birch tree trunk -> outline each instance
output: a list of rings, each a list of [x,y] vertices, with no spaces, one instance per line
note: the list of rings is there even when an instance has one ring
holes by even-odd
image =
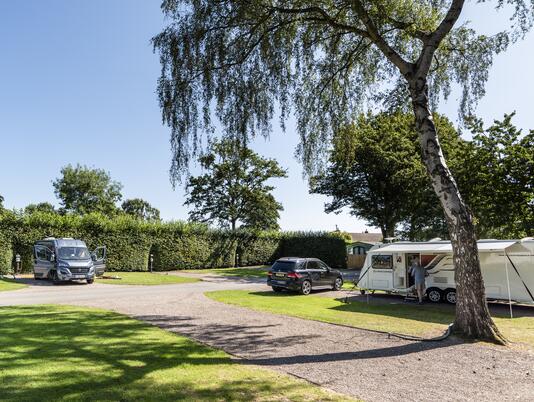
[[[427,83],[425,79],[420,78],[409,81],[409,84],[416,123],[416,128],[419,134],[422,157],[428,173],[431,178],[432,186],[440,201],[444,211],[447,222],[452,245],[455,270],[456,294],[457,299],[454,332],[471,339],[482,339],[503,344],[507,342],[499,331],[490,316],[486,301],[484,284],[481,271],[475,232],[472,216],[461,196],[456,183],[445,161],[429,107]]]

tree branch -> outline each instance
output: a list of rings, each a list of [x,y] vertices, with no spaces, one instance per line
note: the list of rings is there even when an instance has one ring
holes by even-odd
[[[323,17],[320,19],[314,19],[315,21],[320,22],[325,22],[334,28],[346,30],[357,34],[361,36],[369,38],[370,37],[368,32],[355,26],[342,23],[339,22],[333,17],[320,7],[316,6],[311,7],[299,8],[272,7],[272,9],[278,12],[288,14],[306,14],[313,13],[318,14]]]
[[[430,68],[434,54],[442,41],[451,30],[457,21],[462,11],[465,0],[453,0],[447,13],[437,28],[428,38],[424,43],[424,46],[420,56],[416,63],[416,70],[415,77],[426,77]]]
[[[371,19],[361,2],[362,1],[356,0],[354,3],[354,8],[356,13],[366,27],[369,34],[369,37],[382,52],[400,71],[404,76],[412,71],[412,64],[403,59],[401,55],[392,48],[378,30],[374,23]]]

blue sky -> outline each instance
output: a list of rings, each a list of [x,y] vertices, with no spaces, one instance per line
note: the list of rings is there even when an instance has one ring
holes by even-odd
[[[157,0],[34,0],[16,1],[0,0],[0,139],[0,192],[5,198],[5,207],[20,208],[32,202],[48,201],[57,204],[51,184],[63,165],[80,163],[104,169],[123,184],[123,198],[141,197],[160,209],[164,219],[187,219],[182,188],[173,190],[168,177],[170,162],[169,130],[162,125],[155,92],[159,69],[158,57],[153,54],[149,41],[165,24]],[[257,139],[252,146],[261,154],[276,158],[289,172],[289,178],[274,181],[276,198],[285,206],[280,223],[283,230],[333,230],[337,224],[341,230],[362,231],[367,226],[348,214],[328,215],[323,212],[325,197],[308,194],[301,167],[293,155],[298,139],[290,120],[285,134],[273,123],[274,130],[269,140]],[[534,128],[534,116],[530,99],[534,91],[534,34],[529,34],[526,39],[496,58],[487,87],[487,95],[479,105],[478,114],[488,122],[508,112],[517,111],[515,122],[524,129]],[[464,15],[481,30],[489,33],[504,20],[485,5],[476,5],[471,2]],[[457,104],[454,97],[440,107],[440,111],[455,119]]]

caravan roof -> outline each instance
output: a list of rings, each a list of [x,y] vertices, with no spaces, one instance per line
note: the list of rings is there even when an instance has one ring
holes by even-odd
[[[397,252],[407,253],[411,252],[444,253],[452,253],[451,241],[431,241],[429,242],[402,242],[380,245],[370,250],[369,252],[375,252],[379,250],[381,252]],[[489,252],[502,251],[507,249],[514,245],[519,244],[531,252],[534,252],[534,241],[526,239],[522,241],[514,240],[481,240],[477,242],[479,252]]]

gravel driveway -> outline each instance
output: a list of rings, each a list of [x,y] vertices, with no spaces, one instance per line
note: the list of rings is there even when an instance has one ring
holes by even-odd
[[[452,340],[422,343],[405,341],[361,330],[249,310],[216,302],[204,296],[204,291],[230,289],[266,289],[254,280],[235,280],[231,278],[210,277],[204,282],[177,285],[151,286],[99,285],[37,286],[11,292],[0,292],[0,305],[55,303],[100,307],[127,314],[224,350],[245,362],[268,367],[300,377],[330,389],[370,401],[426,401],[433,400],[456,401],[534,401],[534,353],[489,345],[467,344]]]

